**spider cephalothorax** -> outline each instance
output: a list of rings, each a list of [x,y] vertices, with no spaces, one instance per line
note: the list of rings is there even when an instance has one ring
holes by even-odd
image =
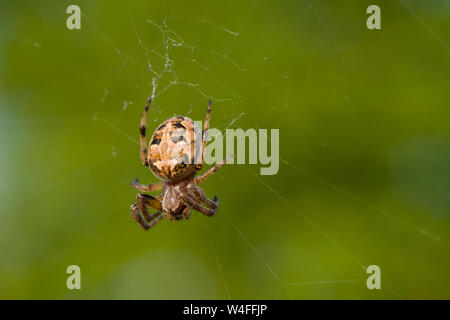
[[[141,160],[145,166],[149,166],[153,173],[165,182],[146,185],[139,184],[136,179],[132,182],[133,187],[142,192],[150,192],[162,189],[162,194],[156,198],[144,193],[137,194],[137,202],[131,206],[132,217],[146,230],[158,223],[164,217],[171,220],[189,219],[191,208],[208,216],[214,216],[218,207],[218,199],[211,200],[205,196],[203,190],[197,185],[224,165],[225,160],[217,164],[202,175],[195,177],[196,173],[202,168],[204,152],[207,142],[211,105],[209,101],[203,132],[197,128],[190,118],[179,116],[173,117],[163,122],[155,131],[147,149],[146,138],[146,119],[151,99],[149,99],[145,108],[140,125],[140,142],[141,148],[140,152]],[[146,210],[153,207],[157,211],[151,215]],[[200,163],[196,165],[198,153],[200,153]]]

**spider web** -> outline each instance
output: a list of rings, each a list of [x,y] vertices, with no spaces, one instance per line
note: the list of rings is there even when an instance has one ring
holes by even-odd
[[[270,86],[269,82],[242,65],[238,58],[232,57],[232,50],[237,41],[241,41],[240,32],[245,29],[245,24],[259,2],[254,0],[241,24],[237,29],[219,25],[208,19],[208,1],[205,1],[202,19],[165,15],[158,21],[147,18],[146,23],[161,34],[161,43],[155,47],[148,47],[136,25],[135,18],[129,12],[129,19],[138,44],[145,56],[145,63],[137,61],[117,48],[89,18],[85,16],[86,21],[123,59],[124,64],[130,62],[146,69],[151,78],[151,92],[156,112],[162,108],[158,103],[158,98],[168,94],[174,87],[181,86],[187,87],[206,99],[210,99],[216,102],[231,102],[235,99],[242,99],[242,95],[236,89],[221,81],[220,74],[215,72],[215,66],[222,62],[226,62],[238,77],[241,72],[264,86]],[[226,219],[230,226],[242,240],[243,245],[248,247],[255,257],[280,286],[275,297],[280,295],[295,298],[291,291],[292,287],[303,285],[331,285],[351,283],[364,283],[365,278],[351,279],[343,279],[300,281],[285,281],[255,246],[248,235],[235,223],[227,212]],[[299,209],[255,172],[244,166],[239,166],[260,184],[288,207],[293,213],[298,215],[317,232],[317,236],[322,237],[339,252],[345,256],[364,272],[367,266],[346,247],[310,218],[308,214]],[[370,209],[373,213],[382,215],[387,219],[399,219],[393,223],[402,224],[412,231],[438,241],[439,237],[427,229],[432,222],[425,227],[418,227],[410,224],[407,220],[399,218],[389,218],[388,211],[325,179],[311,173],[299,165],[280,159],[283,164],[358,202]],[[198,44],[201,33],[207,27],[213,28],[230,37],[228,46],[222,51],[202,47]],[[346,68],[344,50],[330,27],[315,5],[314,1],[304,3],[305,7],[311,11],[335,48],[336,54],[340,56],[342,70]],[[209,241],[226,297],[232,298],[229,288],[233,285],[227,281],[214,241],[211,236]],[[186,41],[181,32],[172,27],[172,23],[180,21],[185,24],[200,24],[199,30],[193,42]],[[430,27],[420,17],[406,1],[400,1],[426,30],[448,51],[448,44]],[[227,129],[238,123],[245,113],[229,114],[230,119],[217,127]],[[183,79],[184,72],[189,65],[199,67],[199,76],[193,81]],[[213,80],[217,89],[223,89],[217,95],[204,88],[201,83],[207,75]],[[138,145],[138,140],[132,137],[109,121],[99,118],[95,115],[95,119],[103,122]],[[382,285],[396,298],[403,297],[383,279]],[[212,63],[204,62],[196,56],[199,52],[213,57]],[[179,48],[188,49],[185,56],[174,58],[174,51]],[[254,56],[267,61],[267,56],[255,50]],[[233,183],[220,174],[221,179],[226,182],[226,188],[231,188]],[[126,110],[135,101],[124,101],[122,111]],[[105,102],[109,90],[105,89],[101,102]],[[348,99],[348,92],[344,92],[344,97]],[[393,265],[404,252],[392,262]],[[188,115],[193,111],[191,104]],[[252,44],[243,42],[250,48]]]
[[[210,99],[221,105],[245,98],[240,90],[222,79],[222,74],[214,69],[220,64],[225,64],[234,76],[246,76],[249,80],[258,82],[262,88],[270,88],[270,82],[258,74],[257,70],[249,70],[238,57],[233,56],[233,46],[239,45],[251,48],[255,59],[270,60],[268,56],[255,49],[253,45],[241,37],[248,19],[258,5],[258,1],[252,2],[239,26],[235,28],[218,24],[208,19],[208,1],[205,1],[201,18],[175,16],[165,13],[158,19],[151,18],[145,19],[146,31],[142,30],[142,20],[137,20],[130,10],[126,14],[129,20],[130,32],[136,43],[135,47],[129,52],[117,47],[107,34],[84,9],[83,15],[84,21],[120,58],[121,62],[117,69],[117,74],[126,70],[131,65],[145,71],[147,81],[146,86],[136,85],[136,97],[113,103],[123,112],[141,110],[145,97],[151,96],[153,100],[151,109],[156,116],[152,119],[155,123],[168,117],[159,101],[172,95],[174,90],[181,87],[206,100]],[[273,298],[297,298],[291,289],[297,286],[334,285],[340,284],[359,283],[364,286],[364,271],[367,265],[361,257],[357,257],[349,247],[344,245],[310,217],[308,213],[302,210],[256,172],[246,166],[238,166],[241,170],[255,181],[261,188],[266,190],[292,213],[305,221],[318,237],[326,240],[339,254],[344,256],[361,271],[353,279],[311,279],[304,281],[283,278],[282,271],[272,266],[274,262],[267,259],[248,233],[239,225],[237,215],[229,212],[224,213],[230,232],[237,236],[253,255],[260,268],[266,271],[279,286]],[[282,156],[281,163],[286,168],[290,168],[304,176],[315,180],[325,188],[329,188],[369,209],[371,213],[378,215],[392,223],[405,226],[413,233],[438,242],[440,237],[429,230],[431,226],[447,205],[447,200],[431,222],[423,226],[414,225],[406,219],[390,216],[388,211],[327,179],[309,171],[290,159],[286,160]],[[58,55],[35,42],[27,39],[21,39],[24,43],[46,52],[61,64],[90,83],[99,91],[98,107],[92,119],[123,136],[135,145],[139,145],[138,139],[126,131],[115,121],[108,119],[105,107],[113,91],[66,62]],[[204,249],[217,267],[217,272],[226,297],[233,298],[233,282],[227,278],[223,257],[217,247],[213,236],[209,235],[208,246]],[[335,49],[341,60],[342,69],[345,69],[346,58],[344,49],[313,1],[306,1],[303,7],[313,12]],[[91,170],[117,156],[117,150],[111,145],[111,152],[104,157],[77,170],[67,176],[56,177],[43,186],[52,189],[66,179]],[[201,46],[199,40],[204,28],[212,28],[224,37],[229,38],[228,45],[222,50]],[[424,21],[407,1],[400,1],[428,33],[447,51],[449,47],[443,38]],[[238,125],[245,116],[245,112],[223,114],[223,119],[217,119],[217,128],[224,129]],[[182,31],[172,25],[186,25],[195,26],[199,29],[193,39],[188,40]],[[225,183],[222,192],[233,187],[236,183],[228,179],[224,174],[219,172],[218,176]],[[148,44],[148,39],[144,34],[148,31],[159,34],[159,43]],[[198,70],[196,79],[185,79],[186,70],[195,66]],[[384,285],[395,298],[403,296],[383,280]],[[188,116],[199,107],[186,103],[185,112]],[[339,147],[323,143],[322,148],[334,148]],[[205,78],[212,80],[212,84],[205,85]],[[287,103],[273,108],[287,108]],[[280,48],[286,39],[281,39],[279,44]],[[349,94],[347,90],[343,95],[348,98]],[[130,182],[124,177],[123,184]],[[248,127],[259,127],[255,124]]]
[[[137,29],[134,17],[130,14],[129,19],[136,37],[139,47],[145,53],[146,63],[141,63],[124,53],[111,42],[89,17],[84,16],[90,27],[101,36],[110,47],[126,61],[145,67],[152,78],[151,85],[151,96],[154,104],[158,106],[156,102],[160,96],[166,94],[173,86],[187,86],[205,98],[219,102],[230,101],[243,97],[234,90],[227,87],[232,96],[213,96],[201,88],[200,83],[208,73],[220,89],[226,87],[214,73],[214,66],[224,60],[239,72],[248,74],[255,80],[266,86],[270,86],[269,82],[257,76],[234,59],[230,57],[230,53],[239,35],[239,31],[232,31],[227,27],[221,26],[207,19],[207,1],[205,1],[202,19],[197,19],[167,15],[159,22],[149,19],[145,21],[160,33],[162,43],[155,48],[150,48],[144,44],[142,37]],[[362,282],[362,279],[354,280],[339,280],[298,282],[286,283],[273,269],[240,228],[227,215],[227,220],[230,225],[254,254],[261,263],[280,285],[277,295],[282,291],[291,299],[295,298],[288,287],[304,284],[329,284],[355,282]],[[286,203],[294,212],[303,218],[335,247],[349,257],[365,271],[365,266],[353,255],[298,209],[265,182],[257,174],[242,166],[243,169],[249,171],[254,178],[282,201]],[[220,52],[197,46],[198,39],[202,31],[207,25],[232,36],[224,52]],[[185,41],[178,31],[170,27],[170,20],[177,20],[189,23],[200,23],[200,30],[192,44]],[[211,250],[214,256],[227,299],[231,298],[226,279],[213,240],[210,239]],[[201,72],[196,82],[183,81],[181,76],[189,63],[198,66]],[[187,57],[180,59],[184,62],[178,70],[175,66],[177,61],[171,55],[173,48],[187,48],[190,52]],[[96,113],[94,120],[100,121],[138,145],[138,141],[110,122],[101,118]],[[194,56],[197,51],[205,52],[215,57],[212,63],[205,65]],[[340,53],[341,51],[335,38],[318,12],[310,5],[316,15]],[[234,115],[229,122],[218,127],[226,129],[237,123],[245,113]],[[248,18],[252,13],[258,1],[254,1],[239,30],[243,28]],[[109,92],[105,89],[101,102],[103,103]],[[130,102],[124,101],[122,111],[126,110]],[[257,52],[259,58],[268,59],[265,55]],[[220,175],[230,188],[232,184]],[[187,114],[192,112],[192,105]],[[397,296],[394,290],[390,289]],[[287,161],[282,161],[289,165]]]
[[[146,46],[138,30],[133,15],[128,16],[138,43],[145,55],[146,61],[145,65],[134,60],[112,44],[93,22],[89,18],[85,17],[88,23],[124,60],[146,67],[152,78],[151,85],[151,96],[153,101],[165,94],[174,86],[186,86],[192,89],[205,98],[219,102],[230,101],[243,97],[234,90],[227,87],[232,96],[213,96],[201,88],[201,82],[208,73],[220,89],[226,87],[214,73],[214,66],[222,61],[226,61],[239,72],[247,73],[253,78],[266,86],[271,85],[267,81],[257,76],[231,57],[230,53],[239,35],[239,31],[232,31],[227,27],[221,26],[207,19],[207,0],[205,2],[202,19],[197,19],[175,16],[165,15],[160,22],[149,19],[145,20],[161,34],[162,42],[160,51]],[[292,282],[286,283],[273,269],[238,226],[227,215],[227,220],[230,225],[254,254],[261,263],[281,286],[277,293],[278,296],[282,290],[291,299],[295,299],[288,286],[307,285],[321,285],[342,283],[363,282],[363,279]],[[248,170],[255,179],[289,207],[292,211],[300,216],[333,246],[347,256],[361,268],[365,271],[366,266],[348,250],[334,239],[330,235],[267,183],[255,173],[241,165],[244,170]],[[202,31],[207,25],[233,37],[224,52],[220,52],[197,46],[198,39]],[[179,31],[174,30],[170,25],[171,20],[177,20],[189,23],[200,23],[200,29],[193,43],[189,43],[181,36]],[[310,2],[309,6],[341,56],[341,63],[344,64],[344,59],[340,45],[325,20]],[[226,279],[213,240],[210,239],[211,250],[214,256],[226,296],[231,298]],[[184,81],[182,77],[188,63],[199,67],[201,72],[196,82]],[[190,52],[178,70],[175,66],[177,61],[171,55],[173,48],[187,48]],[[375,207],[370,202],[366,202],[360,199],[355,195],[339,188],[332,183],[319,177],[312,177],[368,206]],[[217,58],[211,64],[205,65],[194,56],[197,51],[205,52]],[[98,119],[97,114],[94,119],[102,121],[114,130],[123,135],[138,145],[138,140],[130,136],[105,119]],[[246,113],[241,113],[226,124],[220,127],[227,129],[240,119]],[[282,159],[283,163],[305,174],[310,174],[298,167]],[[383,284],[396,298],[401,296],[383,280]],[[240,29],[244,26],[248,17],[252,12],[258,1],[254,1],[250,10]],[[105,90],[102,101],[103,103],[109,91]],[[129,103],[125,101],[122,111],[126,109]],[[269,58],[259,53],[257,54],[265,60]],[[382,209],[375,208],[377,212],[385,213]],[[192,112],[192,105],[187,114]],[[231,183],[225,180],[230,188]]]

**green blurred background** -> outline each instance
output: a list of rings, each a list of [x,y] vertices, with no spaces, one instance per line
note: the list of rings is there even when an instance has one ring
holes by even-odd
[[[72,1],[3,1],[0,8],[0,155],[0,299],[55,299],[387,299],[450,298],[449,192],[450,172],[450,5],[449,1],[375,1],[381,8],[382,29],[371,31],[366,28],[366,9],[373,1],[104,1],[76,1],[82,15],[81,31],[66,29],[66,8]],[[165,220],[147,233],[130,217],[129,208],[136,196],[129,183],[137,176],[142,184],[158,181],[139,161],[138,124],[147,97],[152,91],[152,78],[160,76],[165,64],[166,42],[170,68],[160,77],[149,119],[149,131],[174,114],[188,115],[195,120],[203,120],[208,98],[214,99],[211,126],[218,128],[280,128],[280,170],[276,176],[259,176],[260,165],[227,165],[202,185],[207,195],[221,199],[217,216],[211,219],[195,212],[189,221],[172,222]],[[370,291],[366,286],[365,267],[373,264],[381,267],[382,289]],[[81,267],[82,289],[70,291],[66,288],[66,267],[73,264]]]

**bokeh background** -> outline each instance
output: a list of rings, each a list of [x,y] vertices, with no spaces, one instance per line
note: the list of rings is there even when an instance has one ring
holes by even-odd
[[[381,8],[382,30],[369,31],[366,27],[366,8],[374,1],[211,1],[76,1],[82,13],[81,31],[66,29],[66,8],[72,1],[3,1],[0,6],[0,299],[393,299],[450,299],[449,191],[450,173],[450,18],[450,1],[375,1]],[[152,79],[159,79],[149,119],[149,133],[165,119],[175,114],[187,115],[196,120],[203,120],[209,96],[214,102],[211,125],[216,128],[280,128],[280,169],[276,176],[260,176],[260,165],[227,165],[202,185],[207,195],[220,197],[218,216],[211,219],[195,212],[189,221],[164,221],[146,233],[130,216],[129,209],[137,193],[129,185],[136,176],[143,184],[158,181],[139,161],[138,124],[147,97],[153,92]],[[66,288],[66,267],[73,264],[81,267],[82,289],[70,291]],[[370,291],[366,286],[366,266],[380,265],[383,289]]]

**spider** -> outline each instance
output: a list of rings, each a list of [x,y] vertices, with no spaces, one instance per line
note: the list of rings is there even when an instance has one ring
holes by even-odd
[[[201,175],[196,177],[197,172],[202,169],[210,119],[211,103],[209,100],[203,133],[196,128],[193,121],[189,117],[175,116],[163,122],[154,133],[147,149],[146,136],[146,122],[148,110],[152,99],[148,98],[140,124],[140,156],[142,163],[150,168],[154,175],[165,181],[146,185],[139,184],[136,178],[132,183],[132,187],[142,192],[150,192],[162,190],[162,194],[156,197],[143,193],[137,193],[136,203],[131,206],[131,215],[141,226],[144,230],[148,230],[159,222],[165,217],[170,220],[189,219],[191,208],[207,216],[211,217],[215,215],[219,204],[217,196],[212,201],[205,196],[203,191],[198,185],[214,173],[225,164],[226,159],[217,164]],[[201,138],[201,163],[196,165],[189,155],[193,154],[196,138]],[[153,208],[157,210],[154,214],[149,214],[147,208]]]

